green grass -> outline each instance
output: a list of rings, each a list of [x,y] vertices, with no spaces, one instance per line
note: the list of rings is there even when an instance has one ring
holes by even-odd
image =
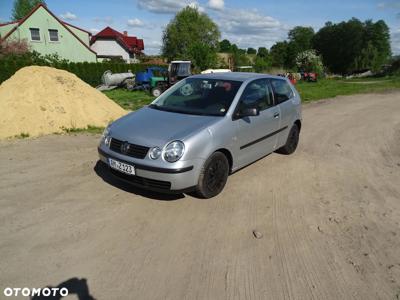
[[[352,79],[347,80],[345,79],[320,79],[317,83],[299,82],[296,87],[302,98],[303,102],[315,101],[320,99],[331,98],[341,95],[347,95],[364,93],[381,92],[387,90],[396,89],[400,89],[400,77],[384,77],[380,78],[374,78]]]
[[[84,128],[74,128],[76,127],[71,128],[67,128],[63,127],[62,130],[66,133],[71,133],[69,134],[76,133],[85,133],[98,134],[103,132],[104,131],[104,127],[100,127],[94,126],[89,125],[88,127]]]
[[[130,91],[123,89],[115,89],[110,91],[104,91],[105,95],[107,96],[118,104],[123,108],[127,110],[131,110],[133,111],[139,109],[144,106],[149,104],[155,99],[149,92],[143,91]]]

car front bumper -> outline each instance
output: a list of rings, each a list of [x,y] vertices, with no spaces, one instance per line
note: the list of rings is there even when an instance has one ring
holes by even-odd
[[[147,189],[159,192],[186,192],[194,189],[197,184],[201,168],[203,166],[204,160],[199,159],[188,162],[180,162],[179,167],[171,168],[160,167],[146,163],[146,161],[141,159],[137,159],[114,152],[106,147],[99,146],[98,151],[100,160],[109,166],[109,158],[134,166],[136,175],[131,175],[125,174],[113,169],[109,168],[111,173],[122,180],[136,186]]]

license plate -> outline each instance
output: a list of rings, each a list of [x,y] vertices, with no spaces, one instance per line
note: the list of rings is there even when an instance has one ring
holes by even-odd
[[[131,175],[135,175],[135,170],[134,166],[127,164],[121,162],[113,159],[109,158],[109,166],[114,169],[127,174]]]

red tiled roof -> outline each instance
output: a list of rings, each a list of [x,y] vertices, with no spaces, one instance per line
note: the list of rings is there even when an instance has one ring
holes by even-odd
[[[110,27],[107,27],[92,37],[90,43],[92,44],[98,39],[114,39],[118,42],[129,52],[140,52],[145,49],[144,48],[144,43],[142,39],[137,39],[137,37],[133,36],[128,36],[115,30]]]
[[[12,22],[8,22],[0,24],[0,28],[2,26],[13,24],[19,23],[18,22],[20,21],[10,21]]]

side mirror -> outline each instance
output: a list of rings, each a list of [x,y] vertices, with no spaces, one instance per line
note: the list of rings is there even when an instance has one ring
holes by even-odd
[[[241,118],[244,117],[253,116],[257,116],[261,113],[260,112],[258,108],[247,108],[243,110],[239,113],[239,117]]]

